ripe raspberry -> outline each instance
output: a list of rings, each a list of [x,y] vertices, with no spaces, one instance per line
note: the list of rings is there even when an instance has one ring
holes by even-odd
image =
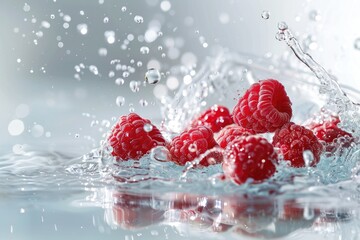
[[[238,137],[245,136],[253,135],[256,133],[250,129],[246,129],[235,124],[230,124],[232,125],[229,125],[220,130],[215,139],[221,148],[225,149],[228,144],[229,143],[233,140]]]
[[[233,121],[231,115],[229,111],[226,107],[218,105],[215,105],[208,109],[204,112],[191,123],[192,128],[193,127],[202,125],[209,128],[215,133],[219,131],[224,127],[228,125],[233,123]]]
[[[185,131],[180,135],[174,138],[168,146],[169,152],[169,158],[174,162],[180,165],[185,165],[185,163],[193,160],[200,155],[204,153],[208,150],[218,145],[217,144],[213,136],[213,132],[208,128],[204,126],[197,126]],[[210,165],[214,163],[219,163],[222,159],[221,153],[213,152],[200,161],[200,165],[205,166]]]
[[[224,173],[227,177],[232,179],[235,183],[240,184],[244,183],[251,178],[257,182],[270,178],[275,172],[276,168],[274,164],[277,160],[277,156],[272,145],[264,138],[259,136],[254,135],[252,136],[248,136],[236,138],[231,142],[228,145],[225,151],[223,166]]]
[[[118,160],[140,159],[143,155],[149,152],[153,147],[165,145],[165,141],[159,130],[155,126],[151,124],[150,120],[141,118],[140,116],[134,113],[130,113],[130,114],[126,116],[122,116],[113,128],[109,137],[108,140],[113,149],[112,155],[117,157]]]
[[[326,147],[326,151],[330,152],[336,148],[335,144],[336,140],[340,138],[341,137],[346,137],[345,142],[341,143],[343,147],[348,147],[350,144],[352,140],[352,135],[349,133],[341,129],[337,126],[340,121],[340,119],[336,116],[332,116],[328,119],[324,119],[320,122],[314,122],[310,124],[308,128],[313,131],[313,132],[318,139],[322,142],[323,142]]]
[[[315,166],[319,162],[321,153],[323,149],[322,145],[313,133],[312,131],[304,127],[291,122],[289,122],[276,131],[273,138],[273,145],[279,148],[285,159],[290,161],[292,167],[304,167],[305,163],[303,157],[303,152],[306,150],[310,150],[314,157],[314,159],[310,166]]]
[[[233,111],[233,118],[235,123],[247,129],[251,129],[257,133],[273,132],[286,123],[290,121],[292,114],[291,102],[282,84],[276,80],[272,79],[264,80],[252,85],[239,100]]]

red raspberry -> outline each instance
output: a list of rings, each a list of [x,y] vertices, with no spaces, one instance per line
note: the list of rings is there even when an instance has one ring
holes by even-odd
[[[315,166],[319,162],[321,153],[323,149],[322,145],[313,133],[312,131],[304,127],[291,122],[289,122],[276,131],[273,138],[273,145],[279,148],[285,159],[290,161],[292,167],[304,167],[305,163],[303,157],[303,152],[306,150],[310,150],[314,157],[314,159],[310,166]]]
[[[231,142],[228,145],[225,151],[223,166],[224,173],[227,177],[232,179],[235,183],[240,184],[244,183],[251,178],[257,182],[270,178],[275,172],[276,168],[274,164],[277,160],[277,156],[272,145],[264,138],[259,136],[254,135],[252,136],[248,136],[236,138]]]
[[[130,113],[130,114],[126,116],[122,116],[113,128],[109,137],[108,140],[110,144],[113,149],[112,155],[117,157],[117,160],[126,160],[133,159],[137,160],[141,158],[144,154],[148,153],[153,147],[165,145],[165,141],[159,130],[152,124],[151,124],[150,120],[141,118],[140,116],[134,113]]]
[[[349,146],[351,142],[352,136],[351,134],[341,129],[337,126],[340,121],[340,119],[336,116],[332,116],[328,119],[324,119],[320,122],[314,122],[310,124],[308,128],[313,131],[313,132],[318,139],[323,142],[326,147],[326,151],[330,152],[336,148],[335,143],[338,138],[342,137],[346,137],[346,142],[343,142],[342,146],[347,147]]]
[[[233,118],[235,123],[247,129],[251,129],[257,133],[273,132],[286,123],[290,121],[292,114],[291,102],[282,84],[276,80],[272,79],[268,79],[252,85],[239,100],[233,111]]]
[[[217,135],[215,139],[221,148],[225,149],[228,144],[229,143],[233,140],[238,137],[245,136],[253,135],[256,133],[250,129],[246,129],[235,124],[231,124],[223,128]]]
[[[226,107],[218,105],[214,105],[201,114],[199,117],[194,120],[191,124],[192,127],[203,125],[209,128],[215,133],[219,131],[224,127],[228,125],[233,123],[233,121],[231,115],[229,111]]]
[[[213,136],[213,132],[208,128],[204,126],[197,126],[185,131],[180,135],[174,138],[168,146],[169,152],[169,156],[172,161],[180,165],[185,165],[186,162],[192,161],[200,155],[204,153],[208,150],[218,145],[217,144]],[[220,162],[222,159],[221,153],[213,152],[200,161],[200,165],[205,166]]]

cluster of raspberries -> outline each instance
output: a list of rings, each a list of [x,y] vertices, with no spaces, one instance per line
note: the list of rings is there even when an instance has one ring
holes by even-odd
[[[318,122],[313,122],[305,127],[292,122],[292,105],[283,85],[279,81],[272,79],[266,79],[252,85],[238,101],[231,114],[225,106],[215,105],[198,116],[192,121],[188,128],[169,142],[165,141],[159,129],[148,120],[142,118],[134,113],[121,117],[112,130],[108,140],[113,149],[112,153],[118,161],[135,160],[139,159],[153,148],[157,146],[165,146],[168,150],[168,159],[177,164],[181,165],[199,158],[199,165],[204,166],[221,163],[226,177],[238,184],[242,184],[250,179],[255,182],[260,182],[271,177],[275,173],[277,163],[282,160],[289,161],[291,166],[297,168],[305,166],[304,151],[312,153],[311,166],[315,166],[319,162],[321,153],[333,150],[338,137],[347,139],[348,143],[352,141],[351,134],[342,130],[337,126],[340,121],[336,115]],[[260,134],[274,133],[272,143]]]

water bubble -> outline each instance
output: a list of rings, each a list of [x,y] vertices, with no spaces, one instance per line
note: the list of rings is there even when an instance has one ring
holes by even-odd
[[[360,38],[357,38],[354,42],[354,47],[356,50],[360,50]]]
[[[107,17],[106,16],[103,20],[104,23],[108,23],[109,22],[109,18]]]
[[[42,27],[47,29],[51,27],[50,23],[46,21],[42,21],[41,24]]]
[[[28,12],[32,9],[31,8],[26,2],[23,7],[23,11]]]
[[[118,85],[123,85],[124,83],[124,79],[120,78],[118,78],[115,80],[115,84]]]
[[[121,9],[122,12],[126,12],[127,9],[126,6],[123,6]]]
[[[21,63],[22,60],[19,58],[17,59],[17,63]]]
[[[160,72],[156,69],[154,68],[150,68],[145,74],[145,79],[147,83],[152,84],[156,84],[161,80],[161,76]]]
[[[162,146],[158,146],[158,147],[153,148],[150,153],[150,158],[157,161],[163,162],[167,161],[168,151],[166,147]]]
[[[67,22],[63,24],[63,28],[66,29],[68,29],[70,27],[69,22],[68,24]]]
[[[193,143],[189,145],[188,150],[191,152],[196,152],[197,150],[197,145],[194,143]]]
[[[270,17],[270,12],[268,11],[263,11],[261,15],[262,18],[265,19],[269,19]]]
[[[139,23],[139,24],[144,22],[144,20],[142,16],[137,15],[134,17],[134,21],[137,23]]]
[[[139,104],[143,107],[144,107],[148,106],[148,102],[146,100],[142,99],[140,99]]]
[[[15,119],[11,121],[8,126],[8,131],[11,136],[17,136],[22,134],[25,129],[24,122],[18,119]]]
[[[85,14],[83,10],[80,10],[79,14],[80,12],[80,15],[84,15]]]
[[[155,41],[156,40],[158,36],[157,32],[153,29],[148,29],[145,33],[144,37],[145,41],[150,43]]]
[[[285,39],[285,34],[282,32],[278,32],[277,34],[276,32],[275,38],[279,41],[284,41]]]
[[[114,71],[110,71],[108,75],[109,78],[113,78],[115,76],[115,72]]]
[[[229,23],[230,19],[229,14],[225,13],[221,13],[219,16],[219,19],[220,23],[225,24]]]
[[[44,127],[40,125],[37,124],[33,126],[31,130],[31,134],[32,132],[33,137],[38,138],[42,136],[44,132]]]
[[[123,106],[125,103],[125,98],[122,96],[118,96],[116,99],[116,105],[119,107]]]
[[[74,136],[75,138],[79,138],[80,136],[80,134],[75,134]]]
[[[129,77],[130,73],[126,71],[124,71],[122,75],[125,79],[126,78]]]
[[[137,67],[142,67],[143,63],[140,61],[137,62]]]
[[[115,32],[113,31],[106,31],[104,34],[106,40],[109,44],[113,44],[114,43],[116,39],[115,38]]]
[[[161,10],[165,12],[169,11],[171,7],[171,3],[169,1],[165,0],[166,1],[162,1],[160,5]]]
[[[16,154],[23,154],[24,152],[23,146],[20,144],[15,144],[12,148],[13,153]]]
[[[88,28],[87,24],[78,24],[77,27],[78,32],[83,35],[86,35],[88,32]]]
[[[53,14],[51,14],[50,17],[51,19],[55,19],[55,15]]]
[[[319,11],[313,10],[309,12],[309,19],[313,21],[320,21],[321,19],[321,15],[317,12]]]
[[[189,75],[185,75],[183,78],[184,83],[187,85],[191,83],[192,81],[192,77]]]
[[[284,31],[288,29],[288,25],[284,22],[279,22],[278,25],[278,29],[282,31]]]
[[[140,52],[143,54],[149,54],[150,49],[148,47],[144,46],[143,45],[140,49]]]
[[[314,161],[314,157],[313,153],[309,150],[305,150],[303,153],[304,162],[306,167],[310,167],[313,161]]]
[[[140,86],[140,82],[138,81],[131,81],[129,84],[129,86],[132,92],[137,92],[141,89],[139,88]]]
[[[107,56],[108,51],[107,50],[106,48],[100,48],[98,51],[99,56],[103,57]]]
[[[148,123],[144,124],[144,127],[143,128],[145,132],[151,132],[153,129],[153,125]]]
[[[64,44],[63,42],[58,42],[58,46],[59,48],[63,48]]]
[[[64,21],[66,22],[70,22],[71,21],[71,17],[69,15],[65,15],[63,18]]]
[[[89,71],[93,73],[94,75],[98,75],[99,74],[98,69],[95,65],[90,65],[89,67]]]

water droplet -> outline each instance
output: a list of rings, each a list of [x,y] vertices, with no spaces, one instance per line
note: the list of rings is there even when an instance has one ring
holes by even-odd
[[[148,106],[148,102],[146,100],[142,99],[139,101],[139,104],[143,107],[144,107]]]
[[[126,78],[129,77],[130,73],[126,71],[124,71],[122,75],[125,79]]]
[[[165,12],[169,11],[171,7],[171,3],[169,1],[165,0],[166,1],[162,1],[160,5],[161,10]]]
[[[304,163],[305,161],[305,167],[310,167],[313,161],[314,161],[314,157],[313,153],[309,150],[305,150],[303,153]]]
[[[270,17],[270,12],[268,11],[263,11],[261,15],[262,18],[265,19],[269,19]]]
[[[143,45],[140,49],[140,52],[143,54],[149,54],[150,49],[148,47],[144,46]]]
[[[42,27],[47,29],[51,27],[50,23],[46,21],[42,21],[41,24]]]
[[[68,29],[70,27],[69,22],[68,24],[67,22],[63,24],[63,28],[66,29]]]
[[[103,57],[107,56],[107,52],[108,53],[106,48],[100,48],[98,51],[99,56]]]
[[[127,9],[126,6],[123,6],[121,9],[122,12],[126,12]]]
[[[59,48],[63,48],[64,45],[63,42],[58,42],[58,46]]]
[[[78,24],[77,27],[78,32],[83,35],[86,35],[88,32],[88,28],[87,24]]]
[[[75,138],[79,138],[81,136],[79,134],[75,134],[74,136]]]
[[[183,79],[184,83],[187,85],[191,83],[192,81],[192,77],[189,75],[185,75]]]
[[[79,14],[83,16],[85,14],[83,10],[82,9],[79,13],[81,13]]]
[[[191,152],[196,152],[197,150],[197,145],[194,143],[193,143],[189,145],[188,150]]]
[[[23,11],[28,12],[32,9],[31,8],[26,2],[23,7]]]
[[[25,129],[25,126],[23,121],[18,119],[15,119],[11,121],[8,126],[8,131],[11,136],[17,136],[22,134]]]
[[[129,86],[132,92],[138,92],[140,90],[139,85],[140,87],[140,82],[138,81],[131,81],[129,84]]]
[[[145,79],[147,83],[152,84],[156,84],[161,80],[161,76],[160,72],[156,69],[154,68],[150,68],[145,74]]]
[[[284,31],[288,29],[288,25],[284,22],[279,22],[278,25],[278,29],[282,31]]]
[[[144,20],[142,16],[137,15],[134,17],[134,21],[137,23],[139,23],[139,24],[144,22]]]
[[[110,71],[108,75],[109,78],[113,78],[115,76],[115,72],[114,71]]]
[[[104,34],[106,41],[110,44],[116,43],[115,42],[115,32],[113,31],[106,31]]]
[[[125,98],[122,96],[118,96],[116,99],[116,105],[119,107],[123,106],[125,103]]]
[[[44,127],[40,125],[37,124],[33,126],[31,130],[31,134],[32,132],[33,137],[38,138],[42,136],[44,132]]]
[[[17,63],[21,63],[22,60],[19,58],[17,59]]]
[[[153,148],[150,153],[150,158],[157,161],[163,162],[167,161],[168,152],[167,148],[162,146],[158,146],[158,147]]]
[[[118,85],[123,85],[124,83],[124,79],[120,78],[118,78],[115,80],[115,84]]]
[[[354,47],[356,50],[360,50],[360,38],[357,38],[354,42]]]
[[[103,20],[104,23],[108,23],[109,22],[109,18],[107,17],[106,16]]]
[[[137,67],[142,67],[143,63],[140,61],[137,62]]]
[[[89,71],[93,73],[94,75],[98,75],[99,74],[98,69],[95,65],[90,65],[89,67]]]
[[[50,17],[51,19],[55,19],[55,15],[53,14],[51,14]]]
[[[153,129],[153,125],[152,125],[148,123],[144,124],[144,127],[143,128],[145,132],[151,132]]]

